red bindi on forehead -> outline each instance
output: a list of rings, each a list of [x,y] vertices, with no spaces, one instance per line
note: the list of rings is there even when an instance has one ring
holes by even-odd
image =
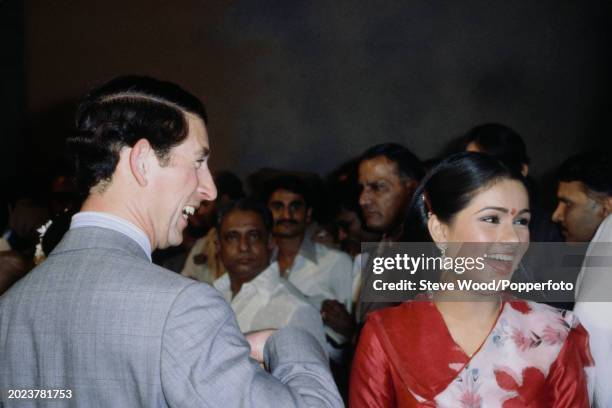
[[[510,214],[513,216],[516,215],[517,211],[515,208],[513,208],[510,210]]]

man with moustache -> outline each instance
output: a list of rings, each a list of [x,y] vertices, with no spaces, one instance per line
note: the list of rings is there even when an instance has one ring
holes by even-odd
[[[268,209],[264,205],[249,199],[243,199],[228,203],[219,210],[216,228],[218,236],[216,242],[217,251],[228,272],[213,283],[214,287],[221,292],[234,311],[240,328],[244,333],[262,329],[289,327],[301,328],[312,334],[324,347],[326,342],[320,313],[307,300],[301,292],[285,279],[281,278],[277,262],[270,265],[269,258],[272,247],[271,229],[272,225],[272,217]]]
[[[347,254],[315,242],[306,234],[307,226],[311,222],[312,214],[311,194],[308,185],[297,176],[279,176],[266,185],[264,198],[273,216],[274,224],[272,232],[277,249],[273,256],[273,262],[278,265],[281,275],[298,288],[316,309],[321,311],[323,320],[326,325],[326,333],[329,345],[328,350],[332,359],[341,359],[343,354],[342,345],[350,340],[342,333],[344,328],[334,325],[335,321],[328,319],[323,305],[333,300],[350,309],[352,302],[352,260]]]
[[[576,303],[573,310],[589,333],[590,345],[595,364],[594,388],[594,402],[597,407],[612,407],[612,367],[610,363],[612,359],[612,301],[612,264],[609,260],[612,253],[612,162],[608,152],[598,152],[592,151],[573,156],[563,163],[558,172],[558,186],[557,195],[559,203],[552,217],[553,221],[559,223],[563,234],[567,242],[590,242],[576,285]]]
[[[246,339],[239,330],[232,310],[217,290],[150,263],[152,249],[179,245],[189,218],[202,201],[214,201],[217,192],[207,165],[210,151],[204,106],[197,98],[174,84],[145,77],[119,77],[92,91],[79,105],[76,121],[77,131],[68,142],[75,156],[78,182],[87,197],[63,238],[46,260],[0,297],[0,400],[6,407],[15,405],[7,390],[29,390],[27,405],[38,405],[38,398],[51,399],[54,406],[109,407],[266,407],[343,406],[327,365],[325,352],[312,335],[294,328],[253,333]],[[259,367],[264,361],[271,375]]]

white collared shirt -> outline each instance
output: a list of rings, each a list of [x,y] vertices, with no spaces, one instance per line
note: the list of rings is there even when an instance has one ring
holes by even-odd
[[[350,314],[352,309],[353,299],[352,293],[353,281],[352,271],[353,262],[348,254],[312,241],[307,233],[292,265],[286,272],[286,279],[301,291],[312,305],[320,312],[323,300],[330,299],[336,300],[345,305]],[[341,344],[348,340],[327,326],[325,328],[326,334],[333,338],[336,342]],[[273,255],[273,264],[278,266],[277,257],[277,251]]]
[[[208,267],[207,263],[200,264],[196,264],[194,260],[195,256],[202,253],[208,242],[207,235],[196,240],[188,255],[182,270],[181,271],[181,275],[201,282],[210,283],[214,281]]]
[[[305,295],[313,306],[319,310],[323,301],[327,299],[334,299],[345,305],[350,313],[352,300],[352,287],[353,283],[352,272],[353,262],[348,254],[328,247],[322,244],[314,242],[309,238],[305,236],[300,249],[296,256],[292,265],[286,272],[286,278]],[[278,265],[276,250],[272,258],[274,264]]]
[[[111,229],[127,236],[138,243],[151,261],[151,244],[145,232],[130,222],[120,217],[108,213],[89,211],[76,213],[71,219],[70,229],[86,227],[95,227]]]
[[[11,250],[11,246],[10,245],[6,239],[0,237],[0,251],[7,251]]]
[[[590,257],[604,257],[608,258],[612,255],[609,250],[612,245],[612,215],[608,215],[599,227],[588,248],[583,266],[579,275],[576,286],[577,299],[574,310],[580,321],[589,333],[590,348],[595,364],[595,379],[589,378],[589,391],[594,391],[594,406],[601,407],[612,407],[612,363],[612,266],[589,267],[586,264]]]
[[[265,329],[277,329],[287,326],[300,328],[309,332],[319,341],[321,345],[325,347],[325,339],[322,320],[319,313],[293,285],[280,277],[277,264],[272,264],[249,282],[243,284],[239,292],[232,298],[229,276],[228,272],[213,282],[213,286],[220,291],[235,313],[240,328],[243,333]]]

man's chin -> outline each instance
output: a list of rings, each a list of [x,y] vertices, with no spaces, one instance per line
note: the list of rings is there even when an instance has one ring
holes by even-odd
[[[183,237],[181,232],[178,236],[170,236],[165,244],[164,245],[166,246],[160,246],[157,248],[164,249],[181,245],[183,241]]]
[[[387,232],[387,226],[383,223],[378,220],[377,220],[370,222],[371,221],[366,221],[366,227],[367,231],[374,233],[381,234]]]

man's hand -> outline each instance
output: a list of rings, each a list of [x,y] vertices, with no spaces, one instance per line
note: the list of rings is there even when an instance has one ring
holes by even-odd
[[[251,350],[250,356],[254,359],[261,364],[263,364],[264,356],[264,348],[267,341],[270,336],[277,331],[274,329],[267,329],[246,333],[244,334],[250,346]]]
[[[322,319],[325,324],[337,332],[350,339],[354,333],[355,325],[352,316],[349,314],[344,305],[336,300],[327,299],[322,303],[321,312]]]

